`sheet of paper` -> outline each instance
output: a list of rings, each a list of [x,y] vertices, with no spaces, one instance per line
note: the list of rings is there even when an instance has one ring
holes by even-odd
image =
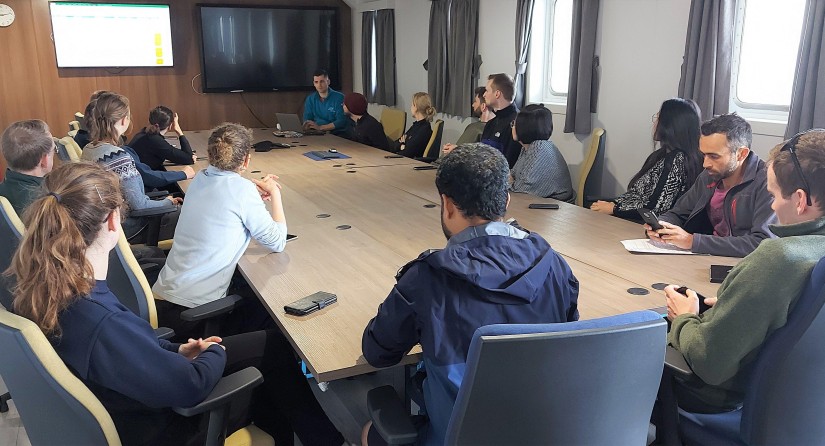
[[[675,254],[690,255],[694,254],[690,250],[682,249],[672,245],[665,243],[648,239],[636,239],[632,240],[626,240],[620,241],[629,252],[655,254]]]

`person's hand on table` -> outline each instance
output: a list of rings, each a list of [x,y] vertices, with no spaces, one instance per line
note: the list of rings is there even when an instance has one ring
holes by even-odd
[[[615,203],[601,200],[595,202],[591,205],[590,209],[597,212],[606,214],[611,215],[613,214],[615,207]]]
[[[191,179],[195,177],[195,172],[193,168],[189,166],[183,166],[185,167],[181,170],[186,174],[186,179]]]
[[[311,120],[308,120],[303,123],[303,127],[305,130],[310,129],[316,129],[318,128],[317,123]]]
[[[658,234],[659,239],[667,243],[682,249],[691,249],[693,244],[693,235],[687,232],[682,228],[676,225],[663,221],[659,222],[664,228],[654,232]],[[651,231],[647,231],[649,236]]]
[[[197,162],[197,156],[193,154],[192,157],[193,163]]]
[[[690,314],[699,315],[699,298],[695,291],[687,288],[686,296],[676,291],[679,285],[669,285],[664,288],[667,301],[668,319],[671,321],[681,314]],[[709,299],[706,299],[705,304]]]
[[[194,360],[197,356],[212,345],[219,345],[220,347],[225,349],[225,347],[221,345],[222,339],[216,336],[213,336],[206,339],[194,339],[190,338],[188,342],[179,346],[178,353],[190,360]]]
[[[268,174],[259,180],[253,178],[251,180],[256,186],[261,197],[264,201],[270,201],[274,195],[280,196],[281,185],[276,181],[279,177],[273,174]]]

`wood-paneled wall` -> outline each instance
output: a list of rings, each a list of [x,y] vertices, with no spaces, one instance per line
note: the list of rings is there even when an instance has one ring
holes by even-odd
[[[206,129],[224,121],[238,122],[248,126],[261,127],[261,123],[247,109],[243,99],[267,126],[274,126],[274,112],[298,112],[308,92],[275,92],[234,94],[230,93],[201,94],[200,35],[196,3],[234,3],[248,5],[262,4],[296,6],[334,6],[339,8],[342,86],[344,91],[352,91],[352,43],[351,10],[343,0],[173,0],[138,0],[147,3],[167,3],[171,6],[172,33],[175,67],[110,69],[86,68],[58,69],[51,34],[48,0],[2,0],[16,11],[16,21],[9,27],[0,29],[0,53],[3,57],[0,67],[0,131],[16,120],[39,118],[47,121],[55,136],[65,136],[68,124],[75,111],[82,111],[93,91],[101,89],[116,91],[130,98],[134,133],[147,123],[149,109],[161,103],[178,112],[183,129]],[[118,38],[117,36],[96,34],[94,30],[78,30],[77,43],[79,51],[95,52],[95,41]]]

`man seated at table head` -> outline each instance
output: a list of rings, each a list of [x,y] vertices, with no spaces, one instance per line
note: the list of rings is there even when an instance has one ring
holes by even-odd
[[[484,97],[486,91],[486,87],[476,87],[473,101],[471,105],[472,113],[472,117],[479,119],[469,124],[464,131],[455,144],[449,143],[445,144],[442,149],[442,156],[447,154],[459,145],[470,143],[479,142],[487,122],[494,118],[495,114],[491,108],[487,106]]]
[[[379,121],[369,114],[367,110],[368,106],[366,98],[361,93],[350,93],[345,96],[343,104],[343,111],[354,123],[352,139],[360,143],[384,150],[389,150],[389,141],[384,132],[383,126]]]
[[[691,412],[720,412],[734,409],[742,403],[750,366],[763,344],[773,331],[783,326],[801,293],[814,266],[825,254],[825,130],[817,129],[793,138],[773,148],[768,162],[767,189],[773,200],[772,207],[778,218],[778,224],[771,225],[771,231],[780,238],[764,241],[731,271],[719,289],[718,298],[705,299],[712,307],[700,315],[697,295],[691,289],[684,295],[677,293],[672,286],[666,287],[668,314],[673,324],[668,336],[668,342],[684,354],[696,377],[679,388],[678,403]]]
[[[503,221],[509,202],[509,170],[507,161],[499,151],[481,142],[459,146],[443,159],[436,174],[436,186],[441,196],[441,226],[447,240],[445,249],[427,251],[400,269],[396,277],[397,282],[366,328],[361,342],[365,359],[376,368],[396,365],[412,347],[421,343],[427,375],[423,383],[423,393],[430,424],[424,438],[443,444],[449,419],[463,375],[469,344],[476,329],[490,324],[509,323],[552,323],[578,320],[577,300],[579,284],[565,260],[538,234],[525,232]],[[370,444],[381,443],[377,433],[369,433]]]
[[[304,106],[303,123],[304,129],[329,131],[337,135],[346,135],[349,129],[349,123],[341,108],[345,97],[342,93],[331,88],[328,73],[320,68],[313,73],[313,82],[316,92],[311,94],[306,98]]]
[[[6,197],[19,216],[33,202],[42,183],[44,176],[52,170],[56,146],[47,124],[41,120],[27,120],[15,122],[5,129],[0,140],[3,156],[8,164],[4,181],[0,183],[0,196]]]
[[[700,174],[692,187],[679,199],[671,210],[659,217],[664,228],[654,232],[645,224],[648,236],[696,253],[735,257],[744,257],[753,251],[762,240],[773,237],[767,226],[777,221],[771,206],[772,199],[766,188],[767,174],[766,163],[750,150],[752,135],[750,123],[733,113],[718,116],[702,124],[699,148],[704,157],[704,171]]]

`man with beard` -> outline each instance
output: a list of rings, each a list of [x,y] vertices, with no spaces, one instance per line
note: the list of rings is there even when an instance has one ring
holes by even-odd
[[[455,144],[448,143],[443,146],[442,157],[453,150],[456,146],[464,144],[479,142],[485,127],[486,123],[495,117],[493,110],[485,103],[484,95],[486,91],[486,87],[478,87],[475,91],[474,99],[471,105],[472,111],[472,117],[480,119],[468,125]]]
[[[776,216],[771,208],[772,198],[766,189],[767,173],[765,162],[750,150],[752,131],[747,121],[734,113],[716,117],[702,124],[699,148],[704,157],[703,170],[691,188],[676,203],[672,209],[659,217],[664,228],[654,231],[646,224],[647,236],[696,253],[735,257],[744,257],[753,251],[762,240],[774,237],[767,226],[776,222]]]
[[[421,444],[442,444],[458,390],[462,381],[469,345],[476,329],[490,324],[513,323],[554,323],[578,320],[577,301],[579,285],[566,261],[539,235],[525,232],[502,221],[509,203],[509,170],[506,158],[496,149],[480,142],[459,146],[443,159],[436,176],[436,185],[441,197],[441,225],[448,243],[444,249],[427,251],[400,269],[396,277],[397,282],[366,328],[362,338],[362,348],[365,359],[376,368],[396,365],[412,347],[418,344],[422,346],[426,376],[423,380],[423,401],[415,401],[425,405],[429,423],[422,426]],[[362,444],[382,444],[382,438],[367,424]]]

